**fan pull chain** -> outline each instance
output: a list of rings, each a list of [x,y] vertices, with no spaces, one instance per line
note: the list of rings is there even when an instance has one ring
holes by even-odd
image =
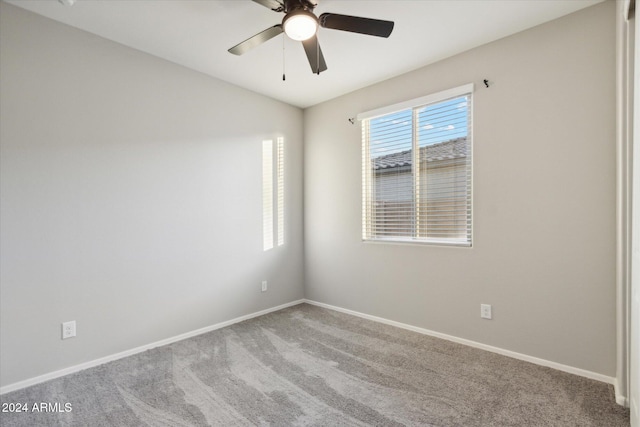
[[[285,38],[283,35],[282,40],[283,40],[282,44],[282,48],[283,58],[282,56],[283,62],[283,71],[282,80],[285,81],[286,81],[285,70]]]

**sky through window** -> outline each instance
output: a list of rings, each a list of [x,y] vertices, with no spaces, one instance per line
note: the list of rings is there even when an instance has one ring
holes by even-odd
[[[370,139],[371,157],[374,158],[410,150],[412,149],[414,110],[416,110],[418,139],[420,148],[426,146],[458,138],[467,136],[468,122],[468,111],[467,98],[463,96],[454,98],[415,109],[407,109],[375,118],[370,120]]]

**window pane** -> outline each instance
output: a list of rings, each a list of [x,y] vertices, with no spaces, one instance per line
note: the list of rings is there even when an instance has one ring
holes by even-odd
[[[411,237],[414,233],[414,192],[412,175],[413,137],[413,123],[412,110],[406,110],[371,120],[369,141],[370,165],[373,172],[372,187],[373,204],[372,208],[375,213],[371,226],[372,237],[398,236]]]
[[[437,239],[449,239],[466,241],[468,225],[467,219],[470,208],[470,177],[467,173],[467,160],[470,153],[468,141],[468,121],[469,117],[468,98],[465,96],[452,99],[418,109],[418,120],[420,156],[418,207],[418,236]]]
[[[285,204],[284,194],[284,139],[281,137],[277,139],[276,153],[277,152],[276,162],[277,196],[277,245],[281,247],[284,243],[284,202]]]

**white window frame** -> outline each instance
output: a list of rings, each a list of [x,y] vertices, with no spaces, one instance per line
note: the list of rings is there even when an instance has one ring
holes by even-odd
[[[471,247],[473,242],[473,145],[473,105],[470,105],[470,119],[468,125],[468,133],[470,140],[469,148],[471,159],[469,182],[470,190],[470,233],[469,240],[464,242],[457,239],[426,237],[422,238],[398,236],[380,237],[371,237],[369,231],[370,208],[372,195],[368,193],[372,190],[370,159],[368,135],[369,131],[368,126],[371,119],[406,110],[413,109],[461,96],[470,95],[471,104],[473,104],[474,83],[460,86],[399,103],[357,114],[357,120],[362,123],[362,241],[369,243],[405,243],[425,245],[443,245],[450,246]],[[414,149],[414,158],[419,154]],[[412,163],[416,166],[416,157]],[[420,191],[418,186],[415,191]]]

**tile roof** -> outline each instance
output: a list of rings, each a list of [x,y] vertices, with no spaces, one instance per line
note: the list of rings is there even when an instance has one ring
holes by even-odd
[[[422,161],[426,158],[427,162],[465,158],[467,153],[467,145],[466,137],[462,137],[438,143],[429,145],[420,148]],[[375,170],[382,169],[386,169],[405,166],[410,166],[412,163],[412,154],[411,150],[407,150],[400,152],[380,156],[373,159]]]

